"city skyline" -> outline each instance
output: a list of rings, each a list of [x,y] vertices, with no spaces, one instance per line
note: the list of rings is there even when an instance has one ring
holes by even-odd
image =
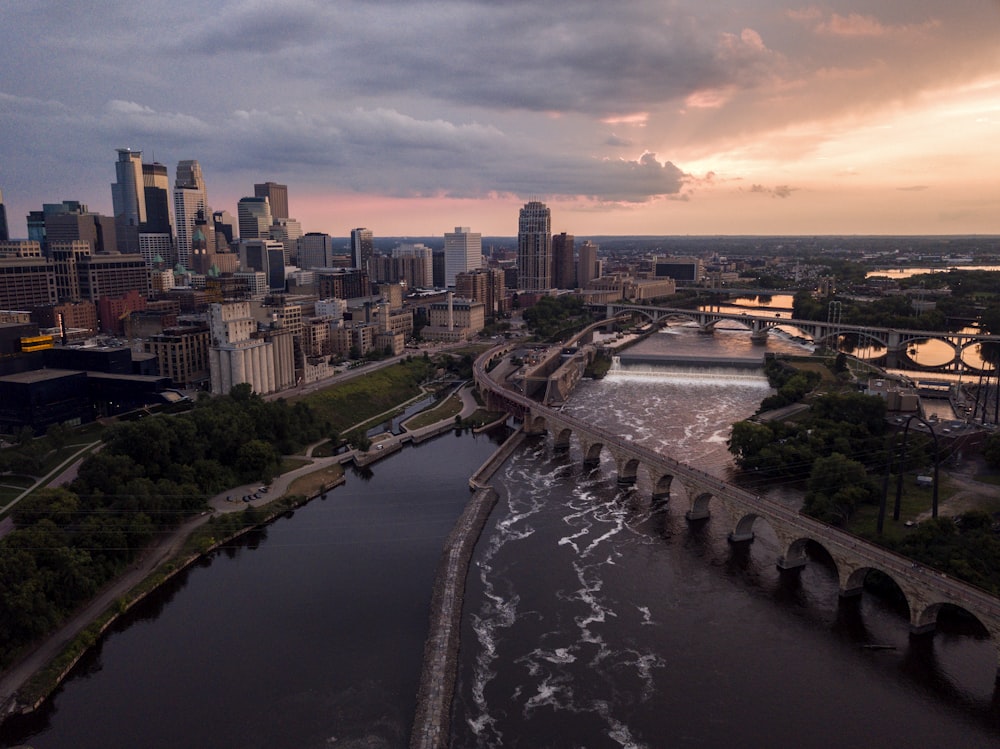
[[[554,231],[585,235],[738,234],[1000,234],[1000,155],[994,145],[1000,132],[999,3],[978,0],[938,3],[826,3],[713,4],[643,0],[614,4],[555,1],[525,12],[519,3],[427,2],[388,5],[348,1],[329,7],[306,0],[262,4],[237,0],[208,20],[186,0],[137,8],[114,2],[47,15],[21,3],[0,9],[0,36],[7,60],[0,74],[0,178],[11,236],[26,237],[25,216],[45,203],[76,199],[113,216],[108,184],[116,179],[108,154],[127,147],[169,167],[184,159],[201,163],[215,210],[231,211],[265,179],[293,191],[290,212],[306,230],[346,236],[352,226],[370,226],[380,236],[441,236],[456,225],[473,225],[485,236],[513,236],[518,207],[535,198],[552,208]]]

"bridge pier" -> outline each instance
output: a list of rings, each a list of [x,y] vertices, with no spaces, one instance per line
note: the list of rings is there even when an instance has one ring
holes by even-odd
[[[800,554],[799,556],[783,555],[777,558],[776,565],[778,569],[784,571],[799,570],[807,564],[808,560],[805,554]]]
[[[686,511],[685,518],[690,521],[694,521],[706,519],[711,517],[711,514],[707,506],[702,508],[694,508]]]
[[[733,531],[728,534],[728,541],[734,544],[738,543],[751,542],[755,539],[754,531],[742,532]]]

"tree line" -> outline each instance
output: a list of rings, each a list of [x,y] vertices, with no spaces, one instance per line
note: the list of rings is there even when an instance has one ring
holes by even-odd
[[[159,534],[170,532],[185,519],[207,508],[207,498],[245,482],[269,482],[278,472],[282,455],[296,452],[305,445],[323,438],[329,430],[305,403],[266,402],[246,385],[237,385],[228,396],[199,399],[191,411],[168,417],[153,416],[112,426],[105,433],[103,447],[82,462],[76,479],[67,487],[43,489],[33,493],[17,504],[12,514],[14,529],[0,540],[0,666],[8,665],[22,647],[53,629],[111,580],[120,575]]]

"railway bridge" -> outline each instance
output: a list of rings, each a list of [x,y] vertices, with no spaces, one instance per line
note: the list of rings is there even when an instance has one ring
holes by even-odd
[[[775,532],[783,551],[776,561],[778,568],[789,571],[807,564],[806,545],[812,541],[827,550],[837,569],[841,597],[861,595],[866,575],[875,569],[892,579],[899,587],[909,607],[910,630],[915,635],[934,631],[939,611],[945,606],[955,606],[976,618],[992,637],[1000,668],[1000,600],[978,588],[914,563],[909,559],[795,511],[782,504],[723,481],[681,461],[638,444],[625,437],[547,407],[508,389],[490,377],[487,367],[512,349],[509,345],[493,349],[475,361],[475,378],[491,409],[504,409],[521,418],[525,434],[547,434],[557,449],[568,449],[574,438],[579,445],[585,464],[596,465],[605,451],[614,459],[619,484],[634,484],[643,472],[648,476],[654,499],[665,500],[681,488],[688,504],[686,515],[690,521],[715,516],[729,529],[728,538],[735,543],[752,541],[756,524],[765,523]]]

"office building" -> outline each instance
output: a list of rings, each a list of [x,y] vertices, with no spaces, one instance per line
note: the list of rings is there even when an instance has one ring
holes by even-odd
[[[588,288],[589,283],[593,280],[600,277],[601,273],[597,258],[598,245],[586,239],[579,247],[579,257],[577,267],[577,288]]]
[[[270,229],[273,222],[268,197],[242,197],[238,203],[238,214],[239,236],[241,240],[256,239],[268,239],[270,235]]]
[[[469,227],[455,227],[455,231],[444,233],[445,243],[444,247],[445,257],[445,286],[452,288],[455,284],[455,278],[458,273],[462,273],[477,269],[482,267],[482,249],[481,234],[471,232]]]
[[[549,208],[539,201],[530,201],[520,208],[518,230],[518,289],[529,291],[540,291],[552,288],[551,214]]]
[[[143,344],[146,352],[156,356],[160,374],[170,378],[174,387],[190,389],[201,388],[210,381],[209,355],[210,332],[207,325],[195,325],[169,328],[146,339]]]
[[[56,206],[45,206],[54,210],[43,209],[44,234],[43,254],[51,256],[49,249],[52,244],[77,241],[86,241],[94,253],[114,253],[119,251],[117,240],[116,222],[113,218],[87,212],[86,206],[81,205],[78,210],[68,211],[55,210]]]
[[[286,217],[282,219],[274,216],[269,235],[272,240],[281,242],[285,249],[284,257],[286,266],[298,262],[298,243],[303,235],[301,224],[298,220]]]
[[[28,309],[38,306],[55,304],[57,300],[55,277],[51,263],[48,259],[38,256],[26,256],[0,255],[0,309]]]
[[[289,219],[287,185],[270,182],[260,183],[254,185],[254,197],[268,197],[272,218],[276,221],[279,219]]]
[[[173,194],[175,227],[177,240],[176,261],[188,269],[191,263],[190,252],[195,225],[199,210],[207,216],[210,212],[207,197],[207,191],[199,162],[195,160],[180,160],[177,166]]]
[[[351,231],[351,255],[353,267],[363,271],[370,276],[373,271],[371,262],[374,255],[374,249],[373,232],[366,228],[356,228]]]
[[[135,248],[139,243],[138,237],[139,227],[146,223],[146,196],[142,173],[142,151],[134,151],[130,148],[118,148],[118,159],[115,163],[115,175],[118,180],[111,185],[111,201],[114,205],[115,225],[133,229],[135,234]],[[126,238],[126,247],[133,251],[130,239]]]
[[[328,234],[317,232],[309,232],[302,236],[298,241],[297,262],[299,267],[304,269],[315,268],[331,267],[333,252],[332,238]]]
[[[552,280],[555,288],[564,289],[572,289],[576,287],[576,270],[574,262],[574,236],[564,232],[552,237],[553,276]]]

